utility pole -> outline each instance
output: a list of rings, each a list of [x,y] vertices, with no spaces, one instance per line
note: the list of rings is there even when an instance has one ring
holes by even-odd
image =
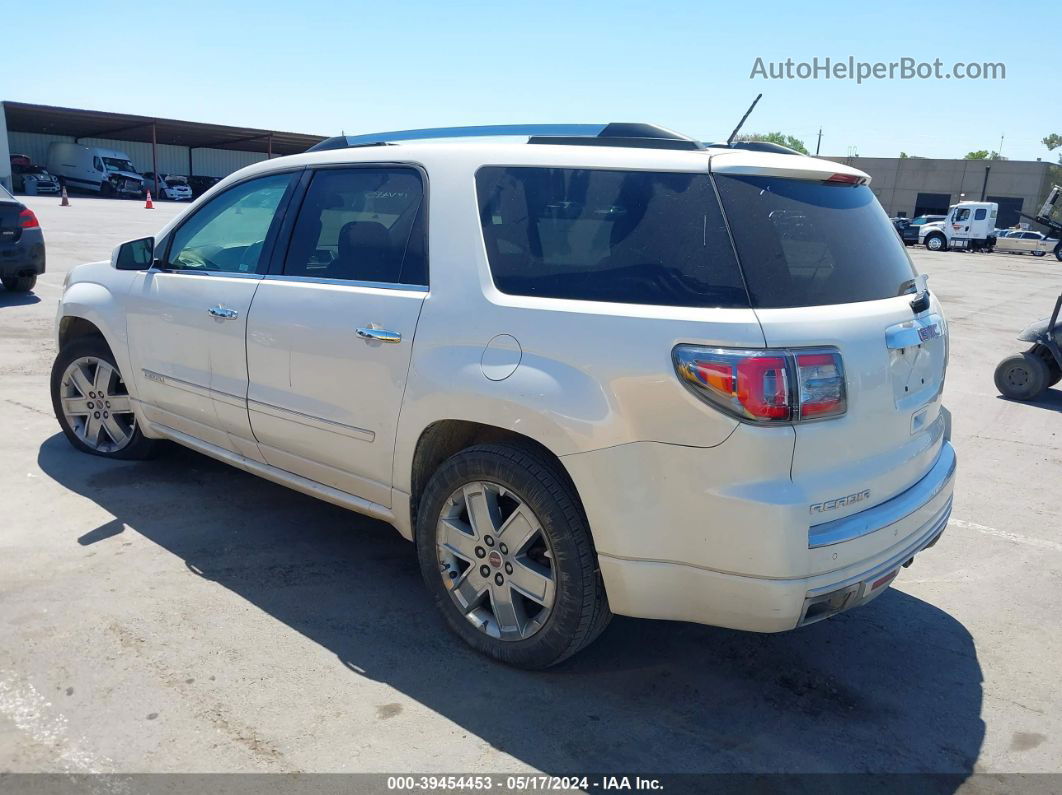
[[[822,137],[822,130],[821,125],[818,134],[818,138],[817,142],[815,155],[818,156],[820,152],[820,149]]]
[[[1001,138],[1000,142],[999,147],[997,150],[997,158],[1001,158],[1001,154],[1005,135],[1001,133]]]

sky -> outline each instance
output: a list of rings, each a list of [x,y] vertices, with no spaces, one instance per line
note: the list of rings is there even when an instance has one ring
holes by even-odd
[[[0,77],[0,99],[325,135],[472,124],[640,121],[660,124],[703,140],[724,140],[758,92],[764,95],[743,131],[780,131],[801,138],[813,153],[821,127],[823,155],[960,157],[972,150],[997,150],[1010,159],[1057,161],[1062,150],[1048,151],[1040,139],[1062,129],[1056,44],[1062,13],[1058,1],[1026,0],[1006,13],[998,2],[776,3],[771,1],[711,3],[705,0],[480,2],[403,0],[367,2],[150,2],[125,3],[39,0],[22,11],[48,21],[8,38],[8,66]],[[848,62],[941,61],[945,73],[956,63],[1005,63],[1006,79],[783,80],[751,78],[756,62],[810,62],[814,58]]]

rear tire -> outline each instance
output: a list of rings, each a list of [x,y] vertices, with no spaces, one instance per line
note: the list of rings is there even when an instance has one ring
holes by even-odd
[[[80,451],[107,458],[133,460],[150,458],[156,450],[156,442],[144,436],[132,408],[130,397],[112,353],[102,337],[91,336],[77,339],[62,348],[56,358],[51,373],[51,397],[56,418],[70,443]]]
[[[996,387],[1004,397],[1014,400],[1026,401],[1035,399],[1047,388],[1050,374],[1048,367],[1042,358],[1034,353],[1028,352],[1009,356],[1002,360],[996,368],[994,378]]]
[[[1045,256],[1046,252],[1044,251],[1035,251],[1031,252],[1034,257],[1041,257]]]
[[[14,276],[3,277],[0,281],[5,289],[11,292],[28,292],[34,288],[37,280],[37,274],[30,274],[32,275]]]
[[[501,443],[470,447],[444,462],[429,481],[417,510],[416,543],[421,572],[430,593],[449,627],[474,649],[504,663],[525,669],[540,669],[555,665],[588,645],[602,632],[611,617],[587,522],[574,490],[556,466],[535,451]],[[531,600],[519,590],[524,582],[545,596]],[[515,538],[533,539],[516,548]]]
[[[1054,253],[1058,261],[1062,261],[1062,240],[1055,246]]]

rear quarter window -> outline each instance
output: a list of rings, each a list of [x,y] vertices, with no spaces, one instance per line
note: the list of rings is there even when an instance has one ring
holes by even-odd
[[[878,300],[914,291],[915,271],[903,245],[870,189],[864,185],[855,186],[766,176],[717,175],[716,181],[754,308],[802,307]]]
[[[497,288],[507,294],[624,303],[708,307],[748,307],[748,298],[710,179],[708,174],[529,167],[486,166],[477,171],[476,180],[482,228],[492,277]]]

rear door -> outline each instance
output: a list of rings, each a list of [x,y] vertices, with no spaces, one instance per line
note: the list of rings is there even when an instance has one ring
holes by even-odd
[[[841,417],[797,424],[791,477],[803,489],[810,507],[851,495],[863,495],[846,505],[834,505],[826,516],[812,517],[811,523],[836,519],[883,502],[914,484],[928,472],[940,453],[945,430],[940,400],[947,358],[946,326],[938,304],[932,298],[926,307],[912,304],[918,284],[911,260],[891,230],[888,218],[866,185],[827,182],[822,174],[796,179],[742,173],[719,173],[716,178],[757,316],[768,347],[833,347],[841,352],[846,374],[847,412]]]
[[[425,178],[412,166],[375,164],[313,170],[285,252],[279,252],[269,275],[260,284],[251,309],[247,331],[248,405],[251,425],[265,459],[269,464],[389,507],[395,436],[418,318],[427,293]]]

